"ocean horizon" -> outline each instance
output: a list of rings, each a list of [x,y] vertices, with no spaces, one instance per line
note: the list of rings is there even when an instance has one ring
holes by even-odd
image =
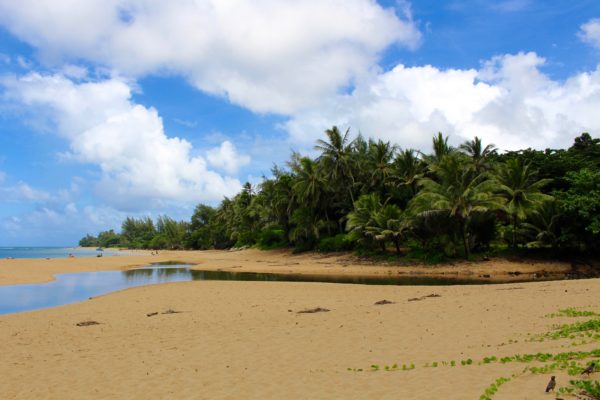
[[[66,258],[70,255],[78,257],[94,257],[101,252],[94,249],[77,247],[41,246],[0,246],[0,259],[15,258],[13,259],[30,258]]]

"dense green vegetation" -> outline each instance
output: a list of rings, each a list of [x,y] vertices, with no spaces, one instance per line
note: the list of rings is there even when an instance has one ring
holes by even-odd
[[[197,206],[189,222],[178,222],[162,215],[155,224],[150,218],[128,218],[123,222],[120,234],[112,231],[102,232],[96,237],[88,235],[79,242],[83,246],[120,246],[136,248],[203,249],[254,246],[265,249],[290,246],[298,251],[309,250],[333,251],[354,250],[369,254],[376,253],[406,255],[435,260],[451,257],[469,257],[473,252],[506,251],[525,251],[529,249],[550,249],[555,253],[597,254],[600,246],[600,141],[584,132],[569,149],[539,151],[531,149],[501,153],[491,144],[485,145],[477,137],[454,149],[441,133],[433,138],[433,153],[426,154],[410,149],[401,149],[389,142],[350,136],[334,127],[325,132],[326,138],[315,143],[316,158],[293,153],[285,168],[274,166],[271,176],[255,188],[247,182],[236,196],[224,199],[217,208],[202,204]]]

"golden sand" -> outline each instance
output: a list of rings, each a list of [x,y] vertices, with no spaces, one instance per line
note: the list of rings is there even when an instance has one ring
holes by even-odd
[[[555,323],[573,322],[566,318],[549,318],[545,315],[569,307],[600,311],[600,279],[506,284],[489,286],[374,286],[310,283],[193,281],[135,288],[52,309],[0,316],[0,399],[477,399],[498,377],[509,377],[525,368],[519,363],[476,365],[483,357],[545,352],[596,349],[599,342],[572,347],[569,341],[526,342],[529,335],[548,332]],[[54,273],[120,269],[151,262],[173,260],[199,263],[198,268],[313,273],[386,274],[399,268],[352,264],[345,256],[323,257],[313,255],[295,256],[282,252],[243,251],[239,252],[163,252],[158,256],[107,257],[58,260],[0,260],[0,284],[49,281]],[[544,392],[549,374],[524,374],[503,385],[493,399],[553,399]],[[505,261],[495,261],[479,264],[423,268],[441,274],[492,274]],[[556,271],[567,266],[559,264],[523,265],[508,263],[502,273],[517,270],[529,273],[535,270]],[[385,372],[385,365],[414,364],[415,370]],[[318,306],[331,311],[305,314],[297,311]],[[570,379],[561,371],[555,373],[559,387]],[[472,359],[475,365],[461,366],[460,360]],[[76,326],[83,321],[97,321],[98,325]],[[373,305],[384,298],[394,304]],[[455,360],[456,367],[440,365]],[[437,368],[423,366],[439,361]],[[371,365],[379,365],[380,371],[372,371]],[[163,313],[171,309],[180,313]]]

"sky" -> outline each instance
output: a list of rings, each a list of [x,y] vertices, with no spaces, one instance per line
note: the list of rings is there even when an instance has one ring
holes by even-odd
[[[600,3],[596,0],[458,0],[235,0],[86,0],[0,0],[0,246],[76,245],[81,236],[119,227],[125,216],[169,216],[187,221],[198,203],[216,205],[226,196],[234,196],[246,181],[257,185],[275,164],[284,166],[292,150],[312,155],[314,142],[332,125],[407,148],[430,151],[432,136],[441,130],[455,146],[477,135],[502,150],[567,148],[582,131],[600,137]]]

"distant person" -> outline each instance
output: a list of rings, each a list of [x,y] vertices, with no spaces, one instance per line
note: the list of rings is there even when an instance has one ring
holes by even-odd
[[[548,384],[547,383],[546,391],[547,393],[554,390],[556,385],[556,383],[555,376],[552,376]]]

